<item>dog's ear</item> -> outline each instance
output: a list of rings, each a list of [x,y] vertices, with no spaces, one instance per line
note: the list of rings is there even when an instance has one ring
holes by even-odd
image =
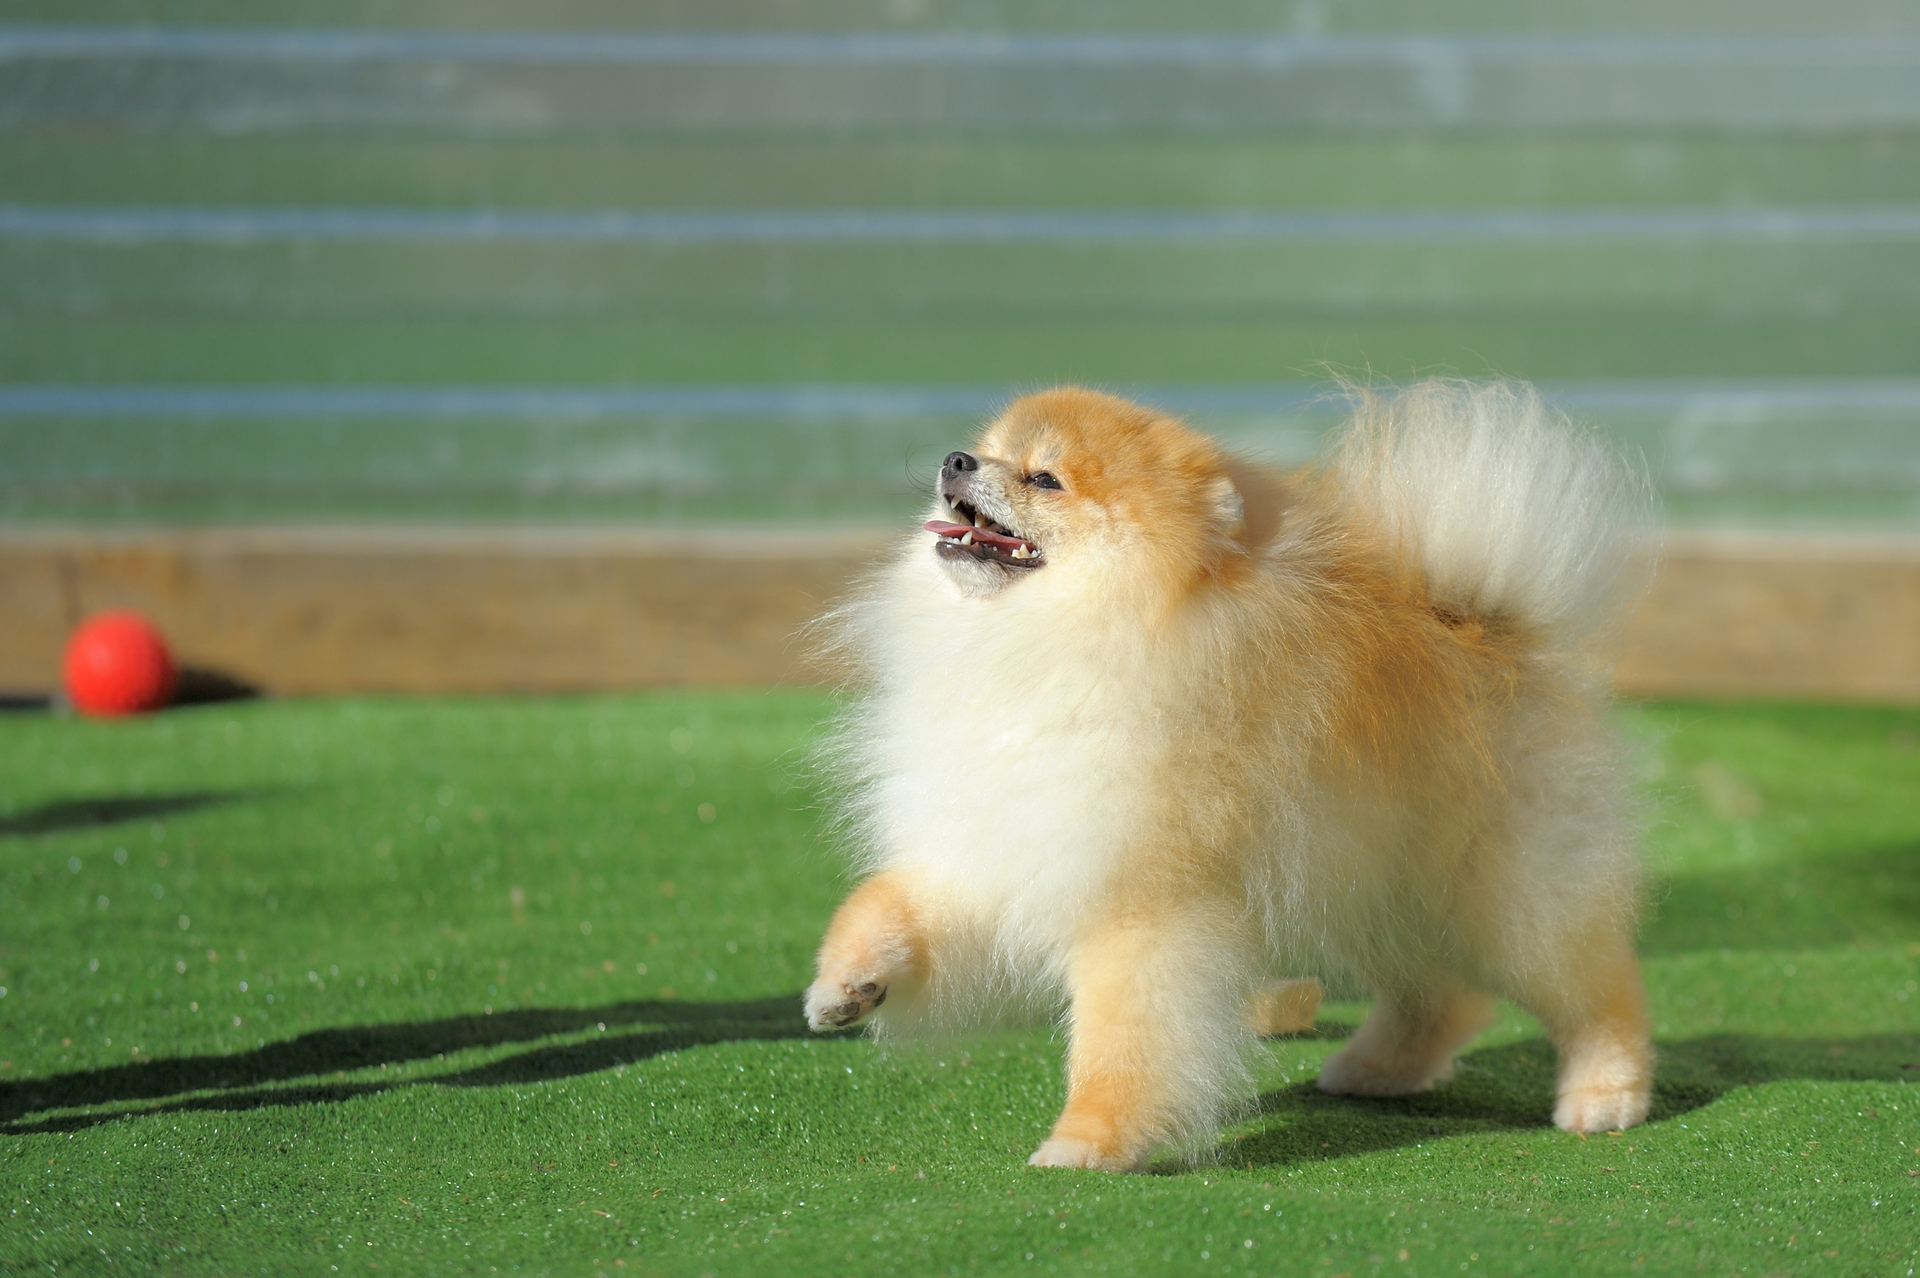
[[[1213,501],[1223,533],[1242,550],[1251,550],[1266,544],[1277,532],[1288,501],[1286,489],[1280,477],[1269,469],[1243,458],[1231,457],[1227,462],[1225,475],[1214,481]]]

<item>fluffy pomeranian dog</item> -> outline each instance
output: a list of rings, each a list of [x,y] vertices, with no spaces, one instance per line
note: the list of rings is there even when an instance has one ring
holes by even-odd
[[[944,1030],[1037,1008],[1066,1008],[1068,1097],[1034,1165],[1137,1170],[1159,1149],[1200,1144],[1248,1089],[1247,1050],[1257,1030],[1311,1019],[1318,986],[1274,979],[1312,970],[1375,996],[1370,1016],[1318,1075],[1322,1091],[1373,1097],[1414,1093],[1440,1083],[1503,995],[1539,1017],[1560,1055],[1554,1122],[1577,1133],[1626,1128],[1648,1114],[1653,1058],[1634,938],[1638,870],[1618,748],[1605,722],[1604,639],[1648,573],[1641,481],[1602,447],[1549,417],[1530,388],[1433,381],[1382,399],[1367,394],[1324,465],[1286,474],[1251,464],[1164,414],[1088,389],[1062,388],[1022,398],[942,467],[932,521],[828,623],[861,688],[830,749],[867,875],[832,919],[805,1008],[815,1030],[873,1019],[886,1030]]]

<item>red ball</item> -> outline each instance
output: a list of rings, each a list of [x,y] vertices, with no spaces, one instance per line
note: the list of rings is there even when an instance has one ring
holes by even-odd
[[[65,686],[72,704],[84,714],[106,716],[126,715],[159,709],[171,702],[177,678],[176,667],[161,635],[145,618],[131,611],[112,611],[88,619],[73,633],[66,650],[63,669]]]

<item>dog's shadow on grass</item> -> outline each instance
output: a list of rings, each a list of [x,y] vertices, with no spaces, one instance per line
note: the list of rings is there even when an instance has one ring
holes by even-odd
[[[262,797],[263,791],[190,791],[165,794],[125,796],[90,796],[50,802],[0,818],[0,837],[54,833],[152,819]]]
[[[578,1009],[526,1009],[429,1021],[318,1030],[246,1052],[155,1060],[0,1084],[0,1133],[70,1132],[132,1116],[189,1111],[232,1111],[338,1102],[416,1086],[486,1087],[531,1084],[589,1074],[683,1048],[728,1042],[798,1038],[807,1034],[796,995],[723,1003],[635,1001]],[[1309,1081],[1263,1094],[1248,1128],[1218,1150],[1221,1162],[1258,1168],[1340,1158],[1458,1135],[1548,1127],[1553,1101],[1555,1054],[1545,1040],[1536,1039],[1479,1050],[1462,1058],[1452,1083],[1408,1098],[1368,1099],[1325,1095]],[[1780,1080],[1850,1081],[1920,1079],[1920,1034],[1794,1040],[1728,1034],[1661,1043],[1652,1121],[1683,1115],[1739,1087]],[[518,1049],[461,1069],[431,1073],[431,1063],[455,1053],[491,1048]],[[1352,1027],[1328,1022],[1301,1038],[1344,1039]],[[346,1078],[347,1073],[412,1065],[406,1076]]]
[[[481,1087],[540,1082],[596,1072],[677,1049],[720,1042],[793,1038],[807,1034],[798,994],[726,1003],[636,1001],[579,1009],[528,1009],[416,1022],[319,1030],[236,1054],[161,1059],[0,1084],[0,1133],[74,1131],[130,1115],[200,1110],[230,1111],[340,1101],[418,1085]],[[517,1045],[529,1048],[461,1070],[405,1077],[344,1079],[348,1072],[434,1061],[451,1053]],[[56,1111],[145,1101],[164,1102],[140,1108],[34,1117]],[[539,1041],[565,1035],[583,1036],[556,1044]]]
[[[1222,1164],[1254,1168],[1335,1159],[1459,1135],[1550,1126],[1557,1055],[1544,1039],[1534,1039],[1475,1051],[1462,1058],[1452,1083],[1408,1097],[1373,1099],[1326,1095],[1309,1080],[1261,1095],[1250,1128],[1217,1149]],[[1731,1034],[1660,1042],[1651,1122],[1671,1119],[1707,1104],[1737,1088],[1790,1079],[1822,1081],[1920,1080],[1920,1035],[1896,1034],[1847,1038],[1788,1039]]]

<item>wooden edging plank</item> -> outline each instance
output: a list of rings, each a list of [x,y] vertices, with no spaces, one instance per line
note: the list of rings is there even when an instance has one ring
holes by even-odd
[[[869,528],[624,530],[580,529],[267,527],[193,530],[14,529],[0,534],[0,689],[27,692],[54,687],[63,638],[81,618],[109,607],[134,607],[154,617],[186,663],[281,695],[366,692],[573,691],[651,686],[810,683],[822,678],[798,635],[861,571],[878,563],[898,534]],[[1622,692],[1641,696],[1780,697],[1920,703],[1920,537],[1679,532],[1668,536],[1663,568],[1622,640],[1616,675]]]

